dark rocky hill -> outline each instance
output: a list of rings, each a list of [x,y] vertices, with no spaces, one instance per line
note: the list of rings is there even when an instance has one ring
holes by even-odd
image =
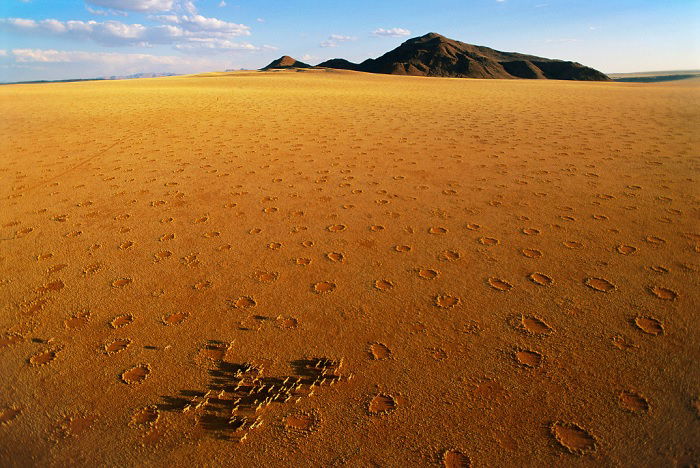
[[[321,63],[318,67],[324,67],[387,74],[448,77],[481,78],[508,78],[606,81],[610,80],[605,74],[575,62],[556,60],[510,52],[502,52],[486,47],[473,45],[450,39],[436,33],[430,33],[426,35],[408,40],[395,49],[375,59],[368,59],[358,65],[343,59],[334,59]]]
[[[267,65],[260,70],[280,69],[297,68],[311,68],[311,65],[298,61],[291,57],[285,55]]]

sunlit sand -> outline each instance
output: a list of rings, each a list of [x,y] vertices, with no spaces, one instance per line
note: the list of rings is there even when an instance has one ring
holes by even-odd
[[[465,466],[674,466],[697,460],[700,378],[697,372],[700,251],[699,173],[700,81],[657,84],[452,79],[372,75],[354,72],[311,70],[215,74],[127,81],[5,86],[0,88],[0,374],[0,459],[4,466],[136,465],[323,466]]]

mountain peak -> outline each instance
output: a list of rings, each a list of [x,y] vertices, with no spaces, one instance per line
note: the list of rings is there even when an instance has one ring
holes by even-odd
[[[446,37],[441,35],[441,34],[433,32],[429,33],[419,37],[413,39],[425,39],[430,40],[435,39],[448,40]]]

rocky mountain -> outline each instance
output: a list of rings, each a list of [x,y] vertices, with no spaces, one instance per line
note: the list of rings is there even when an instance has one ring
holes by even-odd
[[[291,57],[285,55],[267,65],[260,70],[282,69],[295,68],[311,68],[311,65],[298,61]]]
[[[436,33],[430,33],[426,35],[408,40],[395,49],[375,59],[368,59],[358,65],[343,59],[333,59],[316,65],[322,67],[386,74],[447,77],[480,78],[508,78],[575,80],[588,81],[609,81],[610,79],[603,73],[575,62],[551,59],[511,52],[502,52],[486,47],[473,45],[450,39]]]

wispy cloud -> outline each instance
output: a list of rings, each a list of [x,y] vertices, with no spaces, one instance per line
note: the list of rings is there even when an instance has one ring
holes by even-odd
[[[411,31],[407,29],[401,28],[393,28],[389,29],[380,28],[373,30],[372,35],[380,37],[402,37],[410,35]]]
[[[102,9],[96,9],[92,8],[88,5],[84,5],[87,11],[94,15],[103,16],[128,16],[128,13],[124,11],[109,9],[106,10]]]
[[[145,12],[171,11],[174,6],[174,0],[85,0],[89,3],[98,6],[120,10],[125,10]]]
[[[336,34],[332,34],[325,40],[320,43],[320,47],[324,48],[328,48],[337,47],[340,43],[344,42],[353,41],[357,39],[357,37]]]

